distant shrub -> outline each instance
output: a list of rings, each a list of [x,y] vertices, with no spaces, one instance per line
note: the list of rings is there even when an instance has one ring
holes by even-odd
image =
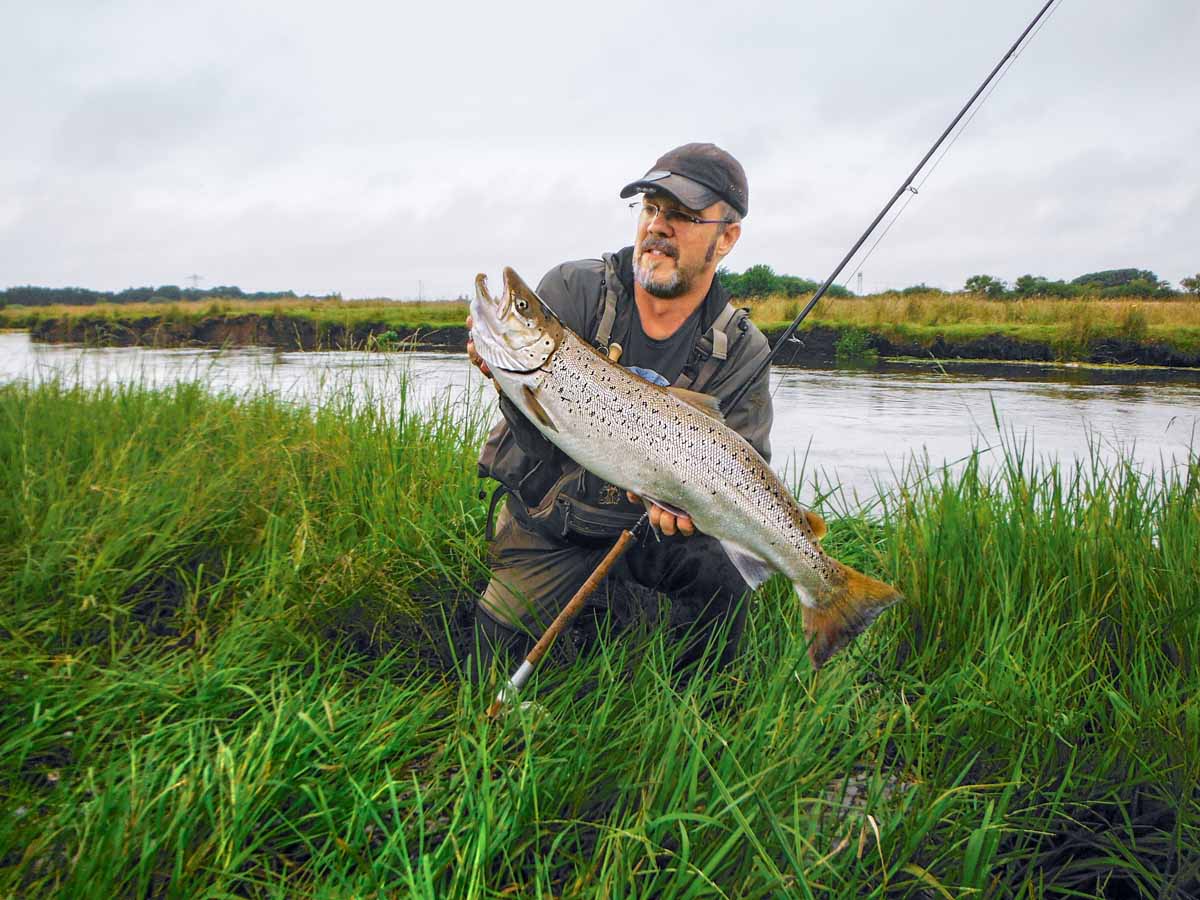
[[[922,283],[904,288],[899,291],[899,295],[905,297],[917,294],[935,294],[939,295],[947,293],[941,289],[930,286],[922,282]]]
[[[845,362],[854,362],[873,361],[878,358],[878,352],[870,346],[870,337],[867,332],[858,328],[850,327],[843,330],[835,344],[835,356],[838,361]]]
[[[166,308],[162,314],[163,321],[174,323],[180,323],[186,320],[187,316],[183,309],[173,303]]]
[[[1092,304],[1084,303],[1073,304],[1069,318],[1066,336],[1068,344],[1073,344],[1076,350],[1084,353],[1098,335],[1099,328],[1097,320],[1097,316]]]
[[[969,277],[964,284],[964,290],[970,293],[981,294],[993,299],[1001,299],[1007,295],[1007,287],[1005,282],[990,275],[981,274]]]
[[[1145,341],[1148,334],[1148,321],[1144,312],[1136,306],[1131,305],[1124,314],[1118,326],[1119,335],[1127,341],[1139,343]]]
[[[205,289],[188,288],[183,290],[177,284],[128,288],[117,292],[97,291],[77,287],[51,288],[31,286],[19,286],[0,291],[0,303],[6,301],[29,306],[64,305],[95,305],[99,303],[116,303],[120,304],[140,302],[161,303],[199,300],[213,298],[232,298],[249,300],[293,299],[297,296],[290,290],[285,291],[246,293],[236,286],[217,286]]]
[[[796,276],[776,274],[771,266],[764,264],[758,264],[750,267],[740,274],[724,268],[718,269],[717,276],[725,290],[735,299],[758,298],[773,295],[781,295],[792,297],[814,293],[822,283]],[[832,284],[825,295],[835,297],[848,297],[854,295],[847,288]]]
[[[1153,271],[1129,268],[1109,270],[1085,274],[1073,279],[1071,284],[1082,287],[1102,297],[1111,297],[1134,296],[1152,298],[1160,298],[1174,296],[1174,292],[1169,283],[1159,278]]]
[[[1192,294],[1200,295],[1200,272],[1193,277],[1186,277],[1182,279],[1180,283],[1184,290]]]
[[[1052,281],[1041,276],[1026,274],[1016,280],[1010,293],[1013,296],[1024,298],[1035,297],[1056,297],[1067,298],[1077,296],[1084,292],[1082,288],[1068,284],[1061,280]]]
[[[905,321],[912,322],[918,322],[922,320],[926,314],[926,306],[921,299],[921,295],[917,294],[907,296],[903,310],[903,314]],[[880,312],[882,315],[882,308]]]
[[[1141,270],[1133,268],[1120,269],[1106,270],[1081,275],[1072,280],[1071,284],[1099,288],[1115,287],[1125,285],[1137,280],[1158,282],[1157,274],[1149,270]]]

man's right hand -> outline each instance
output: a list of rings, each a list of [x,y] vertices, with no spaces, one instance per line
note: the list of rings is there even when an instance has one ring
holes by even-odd
[[[480,371],[486,378],[493,378],[488,366],[481,356],[476,352],[474,342],[470,338],[470,334],[468,334],[468,340],[466,345],[467,353],[470,360]],[[473,326],[473,319],[469,314],[466,320],[466,327],[469,333]]]

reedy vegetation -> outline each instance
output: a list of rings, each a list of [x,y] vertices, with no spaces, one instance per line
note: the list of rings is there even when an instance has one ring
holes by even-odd
[[[953,474],[915,465],[901,488],[864,511],[829,508],[831,553],[894,582],[910,597],[816,677],[807,665],[794,598],[776,581],[759,593],[741,658],[728,674],[673,681],[670,650],[653,631],[610,642],[570,666],[549,662],[531,692],[550,714],[514,713],[497,725],[481,719],[489,696],[455,678],[445,632],[486,576],[473,457],[483,432],[478,409],[446,406],[418,415],[404,393],[359,404],[331,395],[309,410],[269,398],[216,398],[195,384],[157,392],[133,385],[88,391],[54,385],[0,387],[0,896],[657,896],[1183,896],[1200,888],[1200,644],[1197,552],[1200,541],[1200,463],[1147,478],[1125,464],[1037,465],[1011,445],[989,475],[978,457]],[[845,808],[838,788],[855,775],[866,801]]]

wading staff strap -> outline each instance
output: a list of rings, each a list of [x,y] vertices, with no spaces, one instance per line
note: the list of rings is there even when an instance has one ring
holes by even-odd
[[[636,533],[647,519],[647,513],[632,528],[622,531],[618,540],[546,630],[513,675],[501,689],[487,711],[488,718],[496,718],[505,706],[513,701],[553,642],[562,631],[582,610],[588,597],[593,593],[612,567],[634,543]]]

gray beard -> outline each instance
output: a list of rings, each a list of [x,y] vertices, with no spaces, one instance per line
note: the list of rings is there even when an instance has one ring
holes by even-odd
[[[642,254],[639,250],[635,255],[633,268],[636,282],[650,295],[662,299],[673,299],[687,293],[692,285],[692,280],[684,274],[678,266],[678,261],[676,257],[676,269],[668,276],[656,278],[651,268],[640,264]]]

